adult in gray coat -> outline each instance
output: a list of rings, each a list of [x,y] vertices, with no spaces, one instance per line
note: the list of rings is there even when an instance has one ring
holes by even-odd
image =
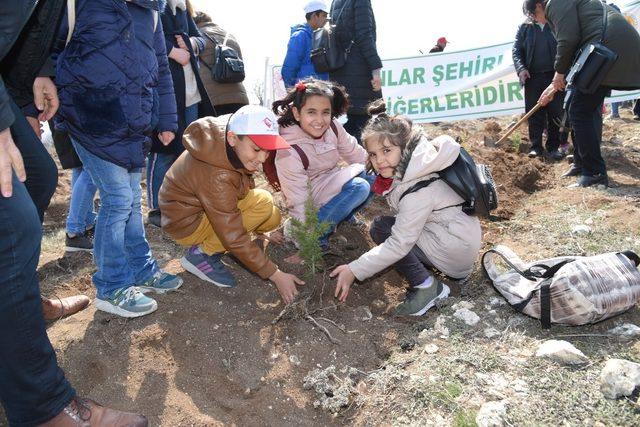
[[[350,107],[347,115],[348,119],[344,126],[348,133],[356,137],[359,142],[362,130],[368,119],[367,105],[371,102],[382,98],[380,72],[382,68],[382,63],[376,48],[376,23],[370,0],[333,0],[330,14],[333,23],[337,25],[337,36],[342,48],[349,51],[345,66],[336,71],[330,73],[330,80],[335,81],[346,88],[350,101]]]
[[[584,187],[601,184],[608,185],[606,166],[601,154],[598,134],[595,124],[605,97],[611,89],[624,90],[640,89],[640,35],[619,12],[606,5],[607,26],[603,44],[618,54],[618,59],[605,77],[600,87],[592,94],[587,94],[575,89],[569,105],[569,114],[571,125],[575,133],[575,148],[581,161],[570,174],[580,176],[575,186]],[[603,5],[600,0],[548,0],[535,7],[544,7],[547,19],[557,39],[557,54],[554,66],[555,74],[552,82],[539,99],[544,105],[552,100],[554,91],[564,90],[566,83],[565,76],[570,69],[578,51],[589,43],[599,41],[602,35]]]

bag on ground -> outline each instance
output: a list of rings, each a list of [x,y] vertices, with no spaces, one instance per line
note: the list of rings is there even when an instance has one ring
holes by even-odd
[[[638,268],[640,258],[631,251],[607,253],[588,257],[572,257],[568,256],[546,259],[526,264],[511,250],[505,246],[499,245],[484,253],[481,264],[494,286],[517,311],[541,320],[542,328],[549,328],[551,324],[574,325],[592,324],[622,313],[631,308],[640,300],[640,272]],[[503,272],[497,264],[502,260],[509,268]]]

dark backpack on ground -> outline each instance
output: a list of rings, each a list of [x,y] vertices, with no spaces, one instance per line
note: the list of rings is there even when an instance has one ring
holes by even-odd
[[[281,187],[275,162],[276,153],[277,149],[269,152],[269,155],[267,159],[262,165],[264,173],[270,186],[276,191],[281,191]],[[301,159],[305,172],[309,166],[309,161],[308,157],[302,148],[294,143],[289,145],[297,152]],[[332,120],[330,127],[337,137],[338,133],[336,126]]]
[[[465,202],[460,205],[465,213],[472,216],[489,217],[491,211],[497,208],[498,204],[498,198],[495,184],[489,168],[483,164],[476,165],[473,159],[467,151],[461,147],[459,156],[452,165],[438,172],[438,176],[424,181],[419,182],[411,187],[401,195],[400,200],[405,196],[426,187],[435,181],[440,179],[447,183]]]
[[[214,57],[215,63],[210,65],[200,58],[200,61],[212,72],[212,79],[218,83],[241,83],[245,78],[244,63],[236,51],[232,48],[226,45],[227,35],[222,44],[217,43],[215,39],[204,31],[203,34],[215,45],[214,52]]]
[[[333,23],[318,29],[313,32],[312,41],[312,47],[310,55],[316,72],[321,73],[333,72],[341,68],[346,64],[347,57],[354,42],[353,39],[349,46],[344,50],[340,45],[336,31],[338,23],[343,11],[349,4],[351,0],[346,1]]]

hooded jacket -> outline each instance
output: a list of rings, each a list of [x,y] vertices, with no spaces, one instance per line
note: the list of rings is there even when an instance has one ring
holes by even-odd
[[[549,0],[545,9],[546,17],[557,40],[557,55],[555,61],[555,71],[561,74],[565,74],[569,71],[578,51],[589,43],[599,41],[602,34],[603,9],[601,0]],[[640,89],[640,34],[620,13],[613,8],[607,6],[607,27],[604,39],[604,45],[618,54],[618,58],[602,81],[601,86],[622,90]]]
[[[309,77],[314,77],[321,80],[328,80],[329,75],[326,73],[317,73],[311,60],[310,53],[311,55],[313,31],[308,23],[296,25],[291,28],[291,34],[281,73],[286,87],[292,87],[299,81]]]
[[[300,156],[294,149],[282,150],[277,151],[275,161],[281,188],[290,216],[304,222],[304,204],[308,196],[307,182],[310,183],[314,205],[318,208],[324,205],[340,192],[344,184],[364,171],[367,154],[365,149],[357,143],[356,139],[347,133],[344,128],[338,121],[334,120],[337,135],[330,127],[320,139],[314,139],[301,129],[299,125],[294,125],[281,128],[280,134],[288,143],[298,145],[305,153],[309,161],[309,168],[305,171]],[[349,165],[345,167],[337,166],[342,159]]]
[[[76,0],[77,17],[71,40],[65,45],[68,29],[67,17],[63,18],[58,37],[58,49],[56,80],[60,102],[57,118],[59,128],[69,133],[74,139],[95,156],[129,170],[145,166],[145,151],[149,148],[152,117],[158,117],[157,132],[177,131],[176,104],[166,53],[162,21],[153,17],[164,7],[164,1],[144,0],[117,1],[111,0]]]
[[[409,143],[404,151],[391,187],[385,194],[390,207],[396,214],[396,220],[388,239],[348,265],[358,280],[364,280],[392,265],[408,254],[415,245],[421,249],[433,266],[448,276],[455,278],[464,278],[470,274],[481,246],[482,233],[479,218],[463,213],[459,205],[465,201],[459,196],[442,180],[436,180],[428,186],[401,198],[402,194],[418,182],[435,177],[437,172],[453,164],[460,152],[460,146],[450,136],[441,136],[430,142],[425,136],[413,143]]]
[[[159,192],[159,202],[162,213],[162,230],[176,240],[186,238],[195,232],[205,214],[213,228],[225,248],[234,255],[248,268],[264,279],[274,274],[277,268],[251,240],[243,225],[241,213],[237,206],[239,201],[245,198],[248,192],[255,187],[251,173],[245,169],[233,150],[226,141],[225,131],[230,115],[216,117],[206,117],[193,122],[185,131],[183,141],[186,150],[176,161],[168,171]]]

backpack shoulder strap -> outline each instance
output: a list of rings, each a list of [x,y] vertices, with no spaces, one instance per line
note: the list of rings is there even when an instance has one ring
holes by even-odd
[[[403,193],[400,197],[399,201],[407,195],[411,193],[417,192],[419,190],[428,186],[435,181],[436,181],[442,178],[439,177],[434,177],[427,180],[421,181],[415,184]]]
[[[301,159],[303,166],[304,170],[307,171],[309,166],[309,161],[308,157],[304,151],[299,145],[295,144],[291,144],[291,148],[292,148],[297,152]]]
[[[68,32],[65,44],[65,46],[68,44],[72,36],[74,30],[76,19],[76,13],[75,0],[67,0],[67,10],[68,28]]]

